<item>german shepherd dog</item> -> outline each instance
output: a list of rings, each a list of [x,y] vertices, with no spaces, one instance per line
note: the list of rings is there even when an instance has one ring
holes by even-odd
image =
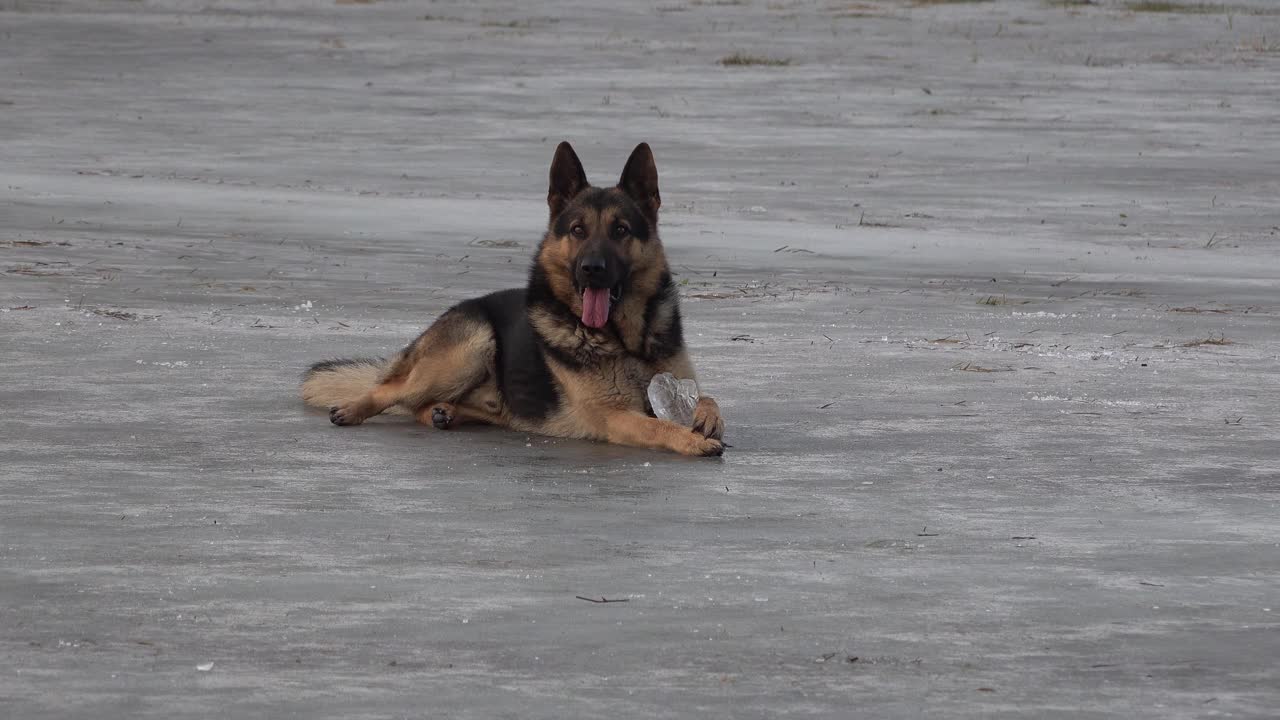
[[[654,417],[646,396],[652,376],[667,371],[679,378],[696,378],[683,339],[678,297],[657,230],[660,199],[656,167],[650,147],[642,142],[632,153],[615,188],[591,187],[576,153],[567,142],[557,147],[550,170],[549,224],[533,261],[526,288],[505,290],[462,302],[446,311],[410,345],[389,360],[333,360],[316,363],[306,373],[301,395],[308,404],[328,409],[331,422],[340,426],[356,425],[393,407],[412,414],[418,421],[444,430],[461,423],[486,423],[549,436],[590,439],[699,456],[721,456],[724,425],[716,400],[704,395],[697,401],[692,428]]]

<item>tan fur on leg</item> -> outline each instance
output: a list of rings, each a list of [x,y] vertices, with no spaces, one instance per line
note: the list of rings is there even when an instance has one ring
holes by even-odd
[[[722,455],[724,445],[718,440],[705,437],[673,422],[653,418],[638,412],[625,410],[608,413],[604,419],[607,442],[636,447],[671,450],[685,455],[700,456]]]

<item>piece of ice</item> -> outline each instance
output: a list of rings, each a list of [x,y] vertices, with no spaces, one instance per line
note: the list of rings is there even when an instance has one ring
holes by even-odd
[[[696,382],[691,379],[677,379],[670,373],[663,372],[653,377],[647,391],[648,398],[655,416],[660,419],[669,420],[684,426],[692,426],[695,408],[700,397]]]

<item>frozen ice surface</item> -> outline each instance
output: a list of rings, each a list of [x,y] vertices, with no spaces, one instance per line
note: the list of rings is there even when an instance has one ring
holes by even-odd
[[[1122,0],[959,2],[768,0],[621,3],[295,0],[0,1],[0,353],[0,716],[8,718],[662,718],[1272,718],[1280,705],[1279,528],[1280,236],[1280,20],[1275,3],[1233,0],[1214,12],[1140,12]],[[322,358],[391,356],[454,302],[521,283],[545,226],[547,165],[559,140],[571,140],[596,184],[612,185],[635,142],[652,144],[661,178],[661,229],[700,386],[721,404],[730,448],[715,461],[469,427],[442,432],[394,416],[340,429],[296,399],[301,369]],[[721,65],[737,52],[779,64]]]

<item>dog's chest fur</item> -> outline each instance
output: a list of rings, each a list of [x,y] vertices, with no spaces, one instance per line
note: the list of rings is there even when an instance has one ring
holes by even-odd
[[[561,345],[560,350],[567,350],[567,354],[580,364],[579,368],[563,367],[574,376],[572,382],[576,385],[588,387],[596,400],[615,407],[623,407],[643,411],[647,409],[647,387],[657,368],[653,361],[629,352],[617,338],[603,333],[580,328],[571,334],[576,343],[568,347]]]

